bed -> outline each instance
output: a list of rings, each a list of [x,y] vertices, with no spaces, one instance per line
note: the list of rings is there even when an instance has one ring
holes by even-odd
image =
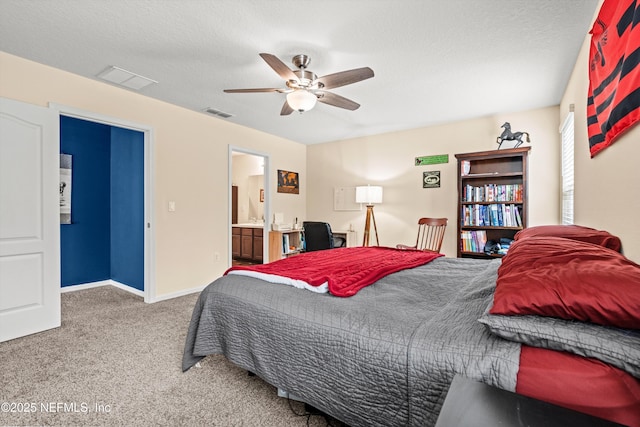
[[[389,272],[346,298],[302,289],[239,274],[227,274],[211,283],[198,298],[188,330],[182,368],[187,370],[208,354],[222,354],[237,365],[351,426],[434,426],[452,380],[456,374],[627,425],[640,427],[640,267],[620,255],[620,240],[606,232],[576,226],[568,227],[534,227],[521,232],[504,259],[485,260],[436,257],[423,264]],[[343,258],[357,257],[358,248],[332,249]],[[297,255],[299,262],[313,262],[312,253]]]

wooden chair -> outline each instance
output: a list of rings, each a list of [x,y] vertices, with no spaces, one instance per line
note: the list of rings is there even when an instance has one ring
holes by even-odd
[[[440,252],[441,246],[443,241],[444,235],[448,220],[447,218],[420,218],[418,222],[418,233],[416,243],[414,246],[399,244],[395,247],[399,249],[407,249]]]

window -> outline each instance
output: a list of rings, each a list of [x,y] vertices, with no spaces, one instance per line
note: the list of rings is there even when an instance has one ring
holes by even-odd
[[[574,113],[570,112],[566,118],[561,129],[562,159],[561,158],[562,190],[562,224],[569,225],[574,223]]]

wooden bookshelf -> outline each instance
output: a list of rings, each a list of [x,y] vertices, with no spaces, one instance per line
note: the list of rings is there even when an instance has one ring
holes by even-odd
[[[300,253],[302,249],[301,230],[292,230],[288,231],[269,231],[269,262],[275,261],[281,259]]]
[[[303,252],[303,230],[292,230],[288,231],[269,231],[269,262],[280,260]],[[344,247],[353,247],[357,246],[357,233],[354,231],[332,230],[333,237],[341,237],[344,241]],[[289,243],[289,248],[286,250],[286,239]]]
[[[483,244],[485,240],[499,241],[501,237],[512,239],[519,230],[527,227],[527,164],[530,147],[517,148],[458,154],[454,155],[458,161],[458,219],[457,223],[458,247],[458,257],[486,258],[503,256],[503,254],[485,254]]]

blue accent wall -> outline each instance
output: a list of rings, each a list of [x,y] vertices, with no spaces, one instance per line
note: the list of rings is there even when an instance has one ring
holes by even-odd
[[[111,278],[121,283],[126,284],[140,290],[144,290],[144,259],[144,232],[145,228],[144,209],[144,134],[140,132],[121,128],[111,127],[111,266]]]
[[[61,226],[61,286],[106,280],[110,278],[110,156],[111,132],[109,126],[62,116],[60,120],[60,152],[72,155],[72,191],[71,224]]]
[[[144,290],[144,137],[143,133],[69,117],[60,116],[60,153],[72,154],[72,205],[71,224],[61,225],[61,285],[66,286],[112,279],[140,290]]]

